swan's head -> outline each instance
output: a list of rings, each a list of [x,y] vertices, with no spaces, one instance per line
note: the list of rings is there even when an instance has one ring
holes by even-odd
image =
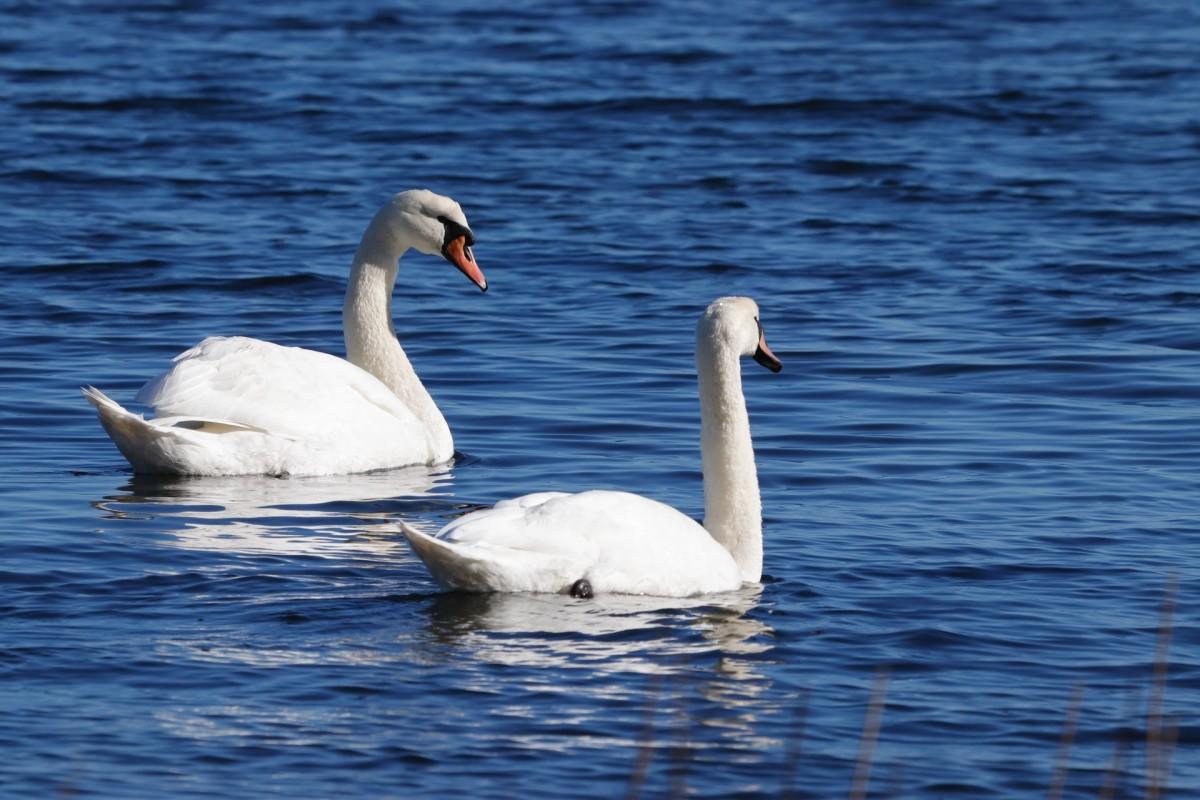
[[[767,345],[756,302],[752,298],[732,296],[719,298],[708,307],[698,323],[697,336],[699,342],[706,342],[715,347],[729,349],[741,356],[751,356],[760,364],[774,372],[779,372],[783,365]]]
[[[407,229],[408,245],[427,255],[440,255],[455,266],[483,291],[487,291],[487,282],[473,255],[474,238],[460,205],[452,199],[425,189],[414,189],[395,194],[387,208],[392,220]]]

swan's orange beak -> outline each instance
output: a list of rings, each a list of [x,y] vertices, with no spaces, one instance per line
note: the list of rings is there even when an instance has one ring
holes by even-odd
[[[773,353],[768,346],[760,325],[760,335],[758,345],[753,357],[756,362],[775,373],[780,372],[783,367],[782,363]]]
[[[444,257],[453,264],[476,285],[483,291],[487,291],[487,280],[475,260],[470,246],[467,241],[466,235],[455,238],[446,243],[442,250]]]

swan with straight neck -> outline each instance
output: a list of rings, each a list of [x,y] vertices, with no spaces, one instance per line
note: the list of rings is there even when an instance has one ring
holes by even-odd
[[[748,414],[742,392],[740,357],[749,356],[775,373],[783,366],[766,344],[756,303],[747,297],[725,297],[712,302],[698,322],[696,355],[701,411],[701,440],[705,514],[703,526],[666,504],[633,493],[597,490],[578,493],[544,492],[498,502],[494,507],[464,515],[431,536],[401,521],[401,529],[436,581],[446,589],[485,592],[557,592],[585,598],[601,593],[687,596],[732,590],[761,580],[763,559],[761,505]]]

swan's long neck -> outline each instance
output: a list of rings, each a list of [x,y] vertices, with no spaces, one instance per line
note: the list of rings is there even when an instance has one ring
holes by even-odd
[[[452,452],[452,439],[448,425],[433,399],[422,384],[396,338],[391,315],[391,299],[400,259],[410,245],[403,235],[404,228],[390,219],[391,210],[386,207],[376,215],[363,237],[353,263],[343,309],[344,334],[348,360],[376,377],[394,392],[425,426],[432,454]]]
[[[700,335],[697,342],[697,365],[701,406],[702,432],[701,443],[705,506],[704,528],[733,555],[744,582],[761,581],[763,555],[761,503],[748,416],[742,389],[739,354],[716,337]]]

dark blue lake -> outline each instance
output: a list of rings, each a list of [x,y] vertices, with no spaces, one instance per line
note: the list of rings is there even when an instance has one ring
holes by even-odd
[[[147,2],[3,3],[0,29],[0,793],[6,797],[221,798],[806,797],[994,798],[1196,796],[1200,767],[1200,9],[1190,0],[1107,2],[659,2]],[[135,478],[77,389],[93,383],[125,403],[178,353],[210,334],[239,334],[342,354],[341,296],[363,227],[392,192],[427,186],[463,203],[491,289],[483,295],[443,261],[411,252],[402,262],[393,305],[398,336],[451,425],[460,456],[452,465],[331,478]],[[762,587],[694,601],[441,593],[398,533],[396,519],[435,528],[469,509],[535,490],[631,489],[702,515],[693,329],[705,305],[727,293],[755,296],[782,374],[744,366],[763,497],[766,579]]]

